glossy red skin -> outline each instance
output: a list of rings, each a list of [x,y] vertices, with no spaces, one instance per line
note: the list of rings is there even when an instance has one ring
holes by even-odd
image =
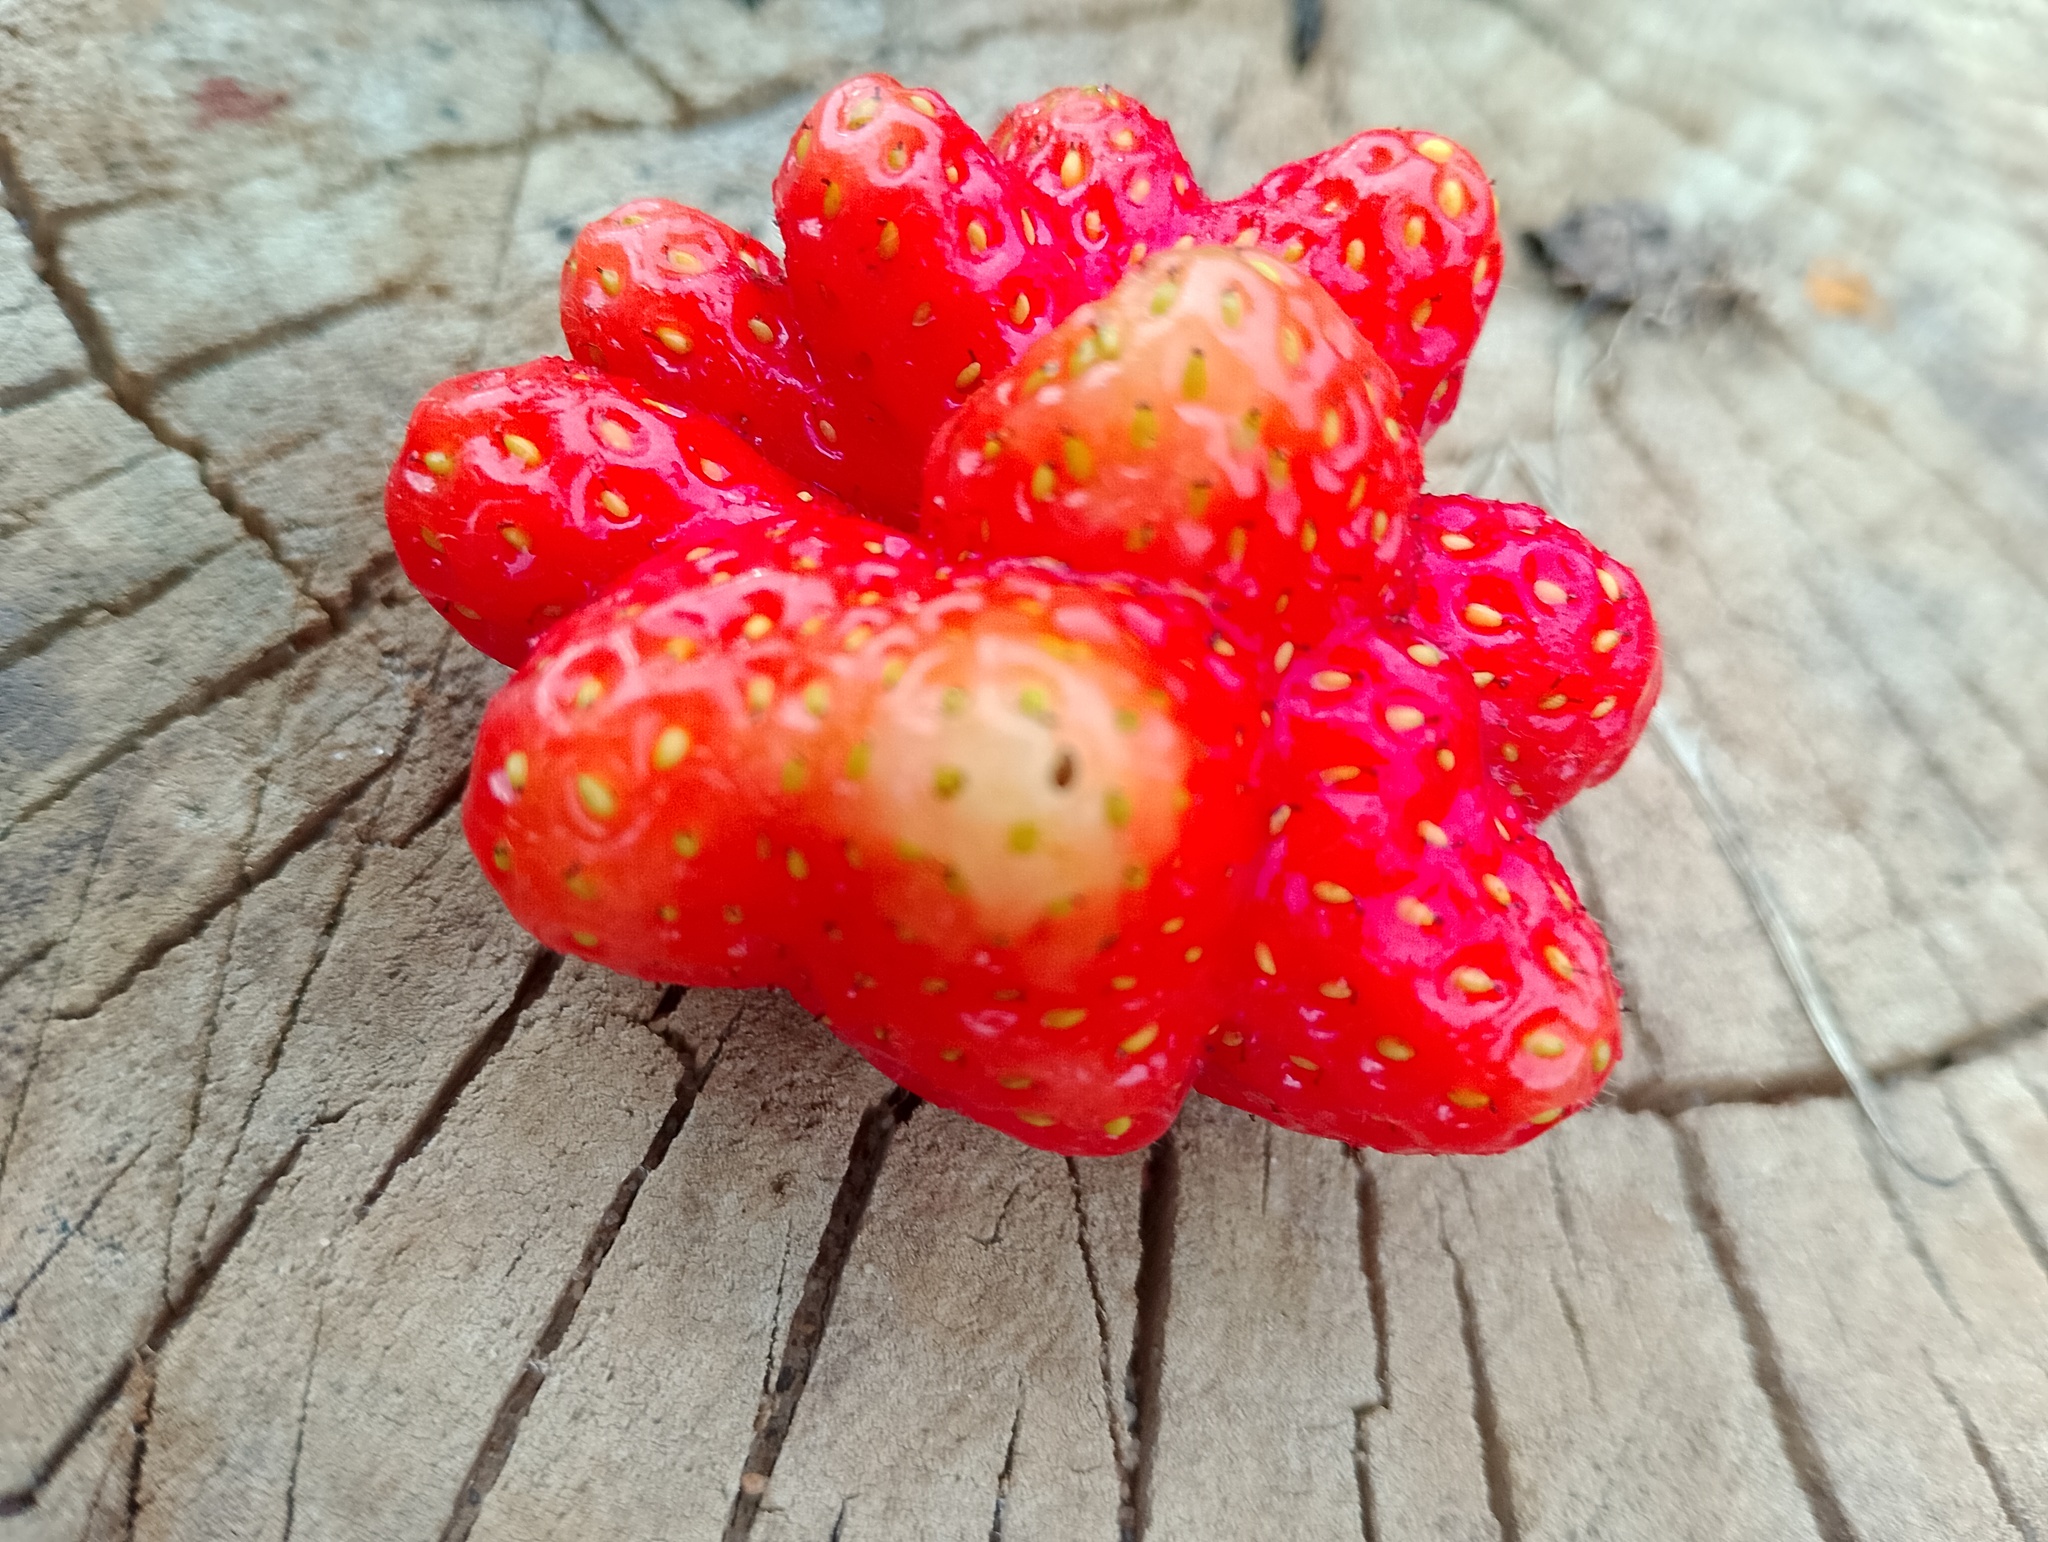
[[[633,200],[583,228],[563,266],[560,319],[573,356],[649,386],[663,397],[719,418],[791,475],[829,487],[874,517],[907,523],[915,508],[916,482],[870,408],[827,388],[802,339],[779,257],[765,245],[700,211],[662,199]]]
[[[1306,646],[1327,628],[1326,606],[1345,585],[1382,607],[1398,602],[1408,507],[1422,478],[1418,440],[1396,417],[1399,386],[1325,292],[1268,254],[1200,247],[1149,258],[1104,300],[1085,307],[1036,344],[946,426],[928,461],[923,526],[950,552],[1051,553],[1079,571],[1132,573],[1213,592],[1222,610],[1273,651],[1285,638]]]
[[[885,75],[863,75],[829,91],[798,127],[773,187],[795,309],[819,364],[854,391],[870,393],[901,433],[906,463],[915,468],[941,420],[1085,295],[1071,254],[1057,240],[1057,207],[1008,175],[982,140],[934,91],[907,89]],[[900,148],[902,168],[888,164]]]
[[[1253,693],[1230,661],[1204,647],[1214,621],[1188,600],[1062,577],[1031,565],[936,571],[915,547],[874,524],[766,521],[721,535],[713,551],[662,557],[557,631],[487,710],[464,814],[471,845],[515,916],[547,945],[647,978],[702,984],[781,984],[877,1066],[921,1094],[1042,1148],[1093,1155],[1129,1150],[1156,1138],[1179,1109],[1214,1009],[1213,957],[1229,906],[1217,904],[1257,850],[1257,821],[1244,789],[1250,755],[1235,733]],[[1164,715],[1203,752],[1189,763],[1162,860],[1012,937],[963,933],[951,883],[923,856],[858,836],[864,825],[849,749],[873,737],[879,691],[915,689],[919,659],[962,639],[1014,638]],[[670,724],[689,730],[689,753],[658,770],[652,756]],[[609,791],[611,813],[595,818],[576,778],[595,775]],[[768,706],[750,706],[745,682],[759,675],[774,687]],[[883,669],[890,658],[911,660],[910,679],[894,686]],[[507,758],[524,752],[524,787],[510,786]],[[776,618],[764,636],[742,630],[757,612]],[[890,915],[917,917],[918,931],[900,936]],[[697,837],[686,858],[673,845],[678,830]],[[603,685],[586,706],[574,705],[590,678]]]
[[[1105,87],[1061,87],[1010,110],[988,140],[1003,165],[1063,211],[1061,231],[1078,264],[1083,287],[1089,295],[1106,294],[1132,262],[1168,248],[1207,204],[1168,125],[1130,96]]]
[[[416,407],[386,487],[386,517],[395,549],[409,579],[467,640],[493,658],[515,666],[526,658],[540,635],[625,572],[663,548],[687,520],[711,514],[738,524],[761,516],[837,506],[773,466],[719,421],[646,396],[644,388],[558,357],[459,377],[433,388]],[[507,434],[528,441],[540,458],[533,465],[507,447]],[[607,491],[626,503],[621,519],[602,500]],[[601,437],[606,423],[625,433],[622,446]],[[446,457],[439,471],[428,457]]]
[[[1253,896],[1233,928],[1239,979],[1234,1012],[1213,1034],[1198,1085],[1203,1092],[1297,1130],[1387,1151],[1492,1152],[1517,1146],[1594,1098],[1620,1052],[1618,997],[1599,929],[1578,903],[1564,871],[1481,765],[1475,693],[1457,666],[1396,627],[1357,624],[1297,661],[1282,684],[1274,722],[1254,771],[1254,790],[1268,809],[1289,809],[1265,854]],[[1456,970],[1483,970],[1486,990],[1462,989]],[[1389,707],[1423,714],[1413,727],[1389,723]],[[1549,947],[1562,948],[1569,978],[1546,959]],[[1484,884],[1489,874],[1506,886],[1506,906]],[[1332,768],[1357,768],[1347,780],[1325,776]],[[1420,827],[1426,819],[1442,834],[1439,846]]]
[[[1495,776],[1536,820],[1617,772],[1645,729],[1661,687],[1661,648],[1647,597],[1635,575],[1580,534],[1533,506],[1458,497],[1425,496],[1414,505],[1416,569],[1409,622],[1479,681],[1487,759]],[[1474,624],[1467,612],[1474,602],[1491,608],[1502,618],[1496,626]],[[1536,591],[1540,581],[1564,591],[1554,603]]]
[[[1233,241],[1250,234],[1258,245],[1285,254],[1329,290],[1404,385],[1406,419],[1426,437],[1451,414],[1468,357],[1499,284],[1503,251],[1493,190],[1475,158],[1448,139],[1420,130],[1373,128],[1315,156],[1278,168],[1238,198],[1215,204],[1196,227],[1202,239]],[[1416,242],[1408,240],[1411,219],[1418,221]]]

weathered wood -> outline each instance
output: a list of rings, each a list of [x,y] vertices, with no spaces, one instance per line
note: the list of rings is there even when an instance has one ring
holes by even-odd
[[[1300,69],[1282,0],[438,0],[238,7],[215,0],[18,0],[0,9],[0,553],[0,1539],[1032,1536],[1850,1539],[2048,1536],[2048,695],[2048,371],[2048,193],[2040,6],[1323,0],[1321,42]],[[1676,758],[1647,751],[1554,825],[1627,984],[1632,1040],[1608,1107],[1505,1159],[1361,1158],[1197,1102],[1167,1148],[1111,1164],[1045,1158],[902,1098],[779,996],[672,995],[543,957],[498,910],[451,817],[478,711],[504,673],[457,642],[393,573],[378,506],[389,450],[418,391],[442,375],[559,348],[553,284],[577,225],[633,193],[668,193],[771,236],[767,184],[812,91],[869,66],[934,83],[979,124],[1049,85],[1108,78],[1176,121],[1197,173],[1222,192],[1371,120],[1434,125],[1480,153],[1516,235],[1591,200],[1647,197],[1723,246],[1740,304],[1681,325],[1574,312],[1516,246],[1458,416],[1430,446],[1434,484],[1548,499],[1645,575],[1670,644],[1668,706],[1737,823],[1750,867],[1731,866]],[[1860,1121],[1758,917],[1763,887],[1777,896],[1915,1162],[1952,1186],[1914,1178]]]

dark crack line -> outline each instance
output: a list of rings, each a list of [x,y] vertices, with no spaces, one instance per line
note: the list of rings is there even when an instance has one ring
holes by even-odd
[[[1295,70],[1300,73],[1312,62],[1323,40],[1327,21],[1325,0],[1290,0],[1290,23],[1289,54]]]
[[[1381,1542],[1370,1458],[1370,1420],[1373,1414],[1386,1410],[1392,1403],[1389,1308],[1384,1259],[1384,1211],[1376,1175],[1365,1152],[1354,1148],[1351,1155],[1358,1174],[1357,1190],[1360,1266],[1367,1283],[1369,1309],[1373,1317],[1376,1401],[1354,1409],[1354,1463],[1359,1492],[1361,1528],[1365,1542]]]
[[[1121,1398],[1117,1389],[1112,1357],[1112,1337],[1108,1304],[1094,1250],[1077,1157],[1065,1157],[1076,1221],[1076,1241],[1088,1287],[1098,1338],[1098,1361],[1106,1423],[1119,1476],[1121,1520],[1129,1523],[1134,1473],[1134,1457],[1128,1432],[1119,1413]]]
[[[0,1515],[32,1507],[41,1491],[55,1477],[118,1396],[137,1360],[152,1360],[204,1299],[212,1282],[253,1225],[260,1210],[293,1169],[303,1151],[318,1131],[344,1119],[355,1107],[354,1103],[310,1125],[256,1186],[218,1242],[204,1254],[177,1298],[163,1304],[144,1337],[102,1380],[100,1386],[32,1470],[31,1482],[24,1488],[0,1494]]]
[[[440,1542],[466,1542],[485,1504],[509,1460],[525,1419],[546,1381],[553,1357],[565,1341],[592,1284],[612,1250],[650,1176],[662,1166],[692,1112],[697,1097],[716,1066],[720,1049],[714,1049],[702,1067],[687,1059],[674,1086],[671,1105],[653,1133],[640,1161],[624,1176],[592,1229],[577,1263],[560,1290],[548,1316],[533,1341],[460,1485]]]
[[[1691,1131],[1682,1122],[1670,1121],[1687,1205],[1695,1229],[1705,1238],[1728,1300],[1736,1315],[1750,1359],[1752,1379],[1764,1395],[1779,1436],[1781,1448],[1805,1498],[1821,1542],[1860,1542],[1834,1486],[1806,1413],[1791,1390],[1774,1330],[1742,1265],[1735,1238],[1714,1197],[1706,1155]]]
[[[284,1498],[284,1520],[281,1542],[290,1542],[296,1519],[296,1490],[302,1459],[310,1400],[318,1359],[318,1352],[324,1326],[324,1297],[316,1303],[316,1321],[308,1356],[296,1423],[294,1442]]]
[[[741,1471],[723,1535],[725,1542],[746,1542],[801,1401],[817,1353],[827,1330],[838,1288],[895,1133],[921,1104],[915,1095],[898,1088],[867,1108],[853,1137],[844,1173],[796,1308],[792,1313],[772,1397],[765,1400]]]
[[[1151,1491],[1161,1419],[1161,1388],[1165,1367],[1180,1189],[1180,1157],[1175,1133],[1171,1128],[1147,1151],[1141,1185],[1136,1305],[1131,1362],[1127,1375],[1130,1433],[1137,1455],[1132,1485],[1131,1542],[1144,1542],[1151,1518]]]
[[[59,1220],[59,1236],[30,1269],[4,1305],[0,1305],[0,1326],[17,1316],[21,1301],[42,1276],[83,1232],[113,1189],[153,1146],[153,1140],[145,1142],[126,1158],[93,1196],[75,1220]]]
[[[1590,1352],[1583,1325],[1568,1293],[1554,1271],[1549,1271],[1548,1280],[1554,1297],[1574,1344],[1590,1400],[1597,1406],[1602,1405],[1601,1384],[1595,1372],[1595,1361]]]
[[[2038,1268],[2048,1277],[2048,1238],[2013,1187],[2010,1180],[1982,1143],[1975,1130],[1958,1107],[1951,1092],[1944,1087],[1943,1097],[1951,1121],[1977,1169],[1983,1173],[2007,1218]]]
[[[1454,1291],[1459,1311],[1461,1335],[1473,1388],[1473,1416],[1481,1444],[1487,1501],[1503,1542],[1521,1542],[1521,1531],[1515,1505],[1509,1455],[1482,1347],[1477,1311],[1460,1257],[1440,1230],[1440,1243],[1451,1267]]]
[[[1005,1516],[1013,1480],[1025,1401],[1025,1384],[1020,1377],[1017,1392],[1017,1403],[1008,1439],[1003,1465],[998,1475],[988,1542],[1004,1542],[1006,1534]]]
[[[0,669],[8,669],[33,660],[75,632],[90,617],[116,619],[131,616],[189,581],[234,545],[237,538],[233,526],[225,523],[219,531],[221,540],[154,576],[139,579],[117,594],[95,596],[80,601],[0,646]],[[89,485],[61,495],[62,502],[89,493]],[[5,555],[5,544],[0,542],[0,557]]]
[[[1892,1179],[1892,1174],[1883,1160],[1881,1149],[1873,1149],[1867,1127],[1857,1129],[1858,1144],[1870,1173],[1872,1184],[1894,1222],[1904,1246],[1914,1259],[1921,1273],[1954,1322],[1966,1326],[1969,1320],[1952,1292],[1948,1279],[1931,1252],[1921,1228]]]
[[[689,100],[673,87],[655,66],[637,50],[595,0],[577,0],[580,11],[611,48],[670,104],[672,125],[679,127],[690,124],[697,114]]]
[[[562,956],[540,948],[532,956],[510,1002],[463,1052],[395,1149],[355,1210],[358,1220],[367,1215],[386,1190],[397,1172],[431,1145],[459,1098],[505,1046],[526,1011],[547,992],[560,966]]]
[[[2003,1469],[1996,1461],[1975,1422],[1945,1379],[1933,1373],[1930,1367],[1929,1377],[1958,1423],[1972,1457],[1987,1482],[2009,1527],[2024,1542],[2042,1542],[2039,1532],[2029,1521]]]
[[[94,378],[88,369],[60,369],[43,376],[32,382],[0,391],[0,414],[32,406],[56,396],[75,386]]]
[[[141,1506],[141,1484],[148,1452],[148,1438],[154,1415],[158,1385],[152,1356],[139,1356],[135,1372],[145,1378],[143,1405],[131,1426],[133,1443],[128,1464],[124,1510],[124,1542],[134,1542]]]

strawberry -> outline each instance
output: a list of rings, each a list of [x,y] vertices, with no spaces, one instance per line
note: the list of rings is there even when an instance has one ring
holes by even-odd
[[[563,268],[561,322],[573,357],[615,372],[725,422],[772,461],[796,476],[831,487],[876,517],[908,518],[916,499],[915,468],[898,452],[870,411],[829,394],[800,336],[780,261],[769,248],[708,215],[660,198],[632,201],[582,229]]]
[[[1071,254],[1059,240],[1060,210],[1033,189],[1012,179],[972,128],[933,91],[907,89],[884,75],[863,75],[830,90],[798,127],[774,185],[775,208],[784,239],[793,301],[812,351],[829,374],[875,400],[897,429],[903,453],[914,466],[942,418],[1085,296]]]
[[[477,648],[507,664],[522,662],[541,633],[624,572],[663,547],[691,516],[713,514],[729,524],[829,503],[774,467],[717,421],[641,395],[638,387],[559,358],[454,378],[434,388],[416,407],[386,487],[386,518],[401,565],[420,592]]]
[[[1241,983],[1231,1016],[1213,1032],[1198,1086],[1206,1093],[1293,1128],[1390,1151],[1489,1152],[1519,1144],[1593,1099],[1620,1050],[1618,1000],[1600,931],[1578,903],[1566,874],[1482,766],[1475,691],[1458,666],[1420,636],[1391,626],[1353,623],[1296,662],[1283,680],[1273,727],[1254,770],[1254,791],[1270,809],[1271,838],[1250,901],[1234,929]]]
[[[1397,574],[1407,507],[1421,479],[1417,439],[1394,414],[1399,389],[1364,341],[1320,287],[1266,254],[1204,248],[1149,258],[1102,301],[1085,307],[1033,345],[946,427],[927,465],[924,526],[950,550],[1006,554],[1050,552],[1081,570],[1129,572],[1217,591],[1232,614],[1259,635],[1314,641],[1326,623],[1318,611],[1338,579],[1377,595]]]
[[[548,944],[635,974],[687,983],[782,984],[878,1066],[917,1092],[1042,1147],[1073,1152],[1127,1151],[1163,1131],[1184,1096],[1215,999],[1211,967],[1228,909],[1217,902],[1257,849],[1240,733],[1250,691],[1231,660],[1206,647],[1216,622],[1192,601],[1017,564],[937,570],[914,544],[876,524],[827,517],[712,526],[704,543],[661,557],[558,629],[487,710],[464,814],[471,845],[516,917]]]
[[[1645,728],[1661,684],[1661,651],[1649,605],[1636,576],[1573,529],[1532,506],[1430,495],[1414,504],[1416,569],[1410,621],[1422,635],[1457,661],[1479,687],[1487,756],[1496,776],[1537,820],[1617,771]]]
[[[1464,368],[1499,282],[1502,253],[1494,191],[1474,157],[1451,141],[1424,131],[1374,128],[1329,150],[1275,170],[1241,197],[1214,205],[1198,230],[1208,240],[1254,242],[1298,263],[1331,293],[1403,384],[1405,421],[1426,437],[1449,416],[1456,402]]]
[[[1108,292],[1129,265],[1169,246],[1207,204],[1168,125],[1134,99],[1104,86],[1060,88],[1010,110],[992,135],[989,143],[1011,175],[1030,185],[1062,211],[1060,231],[1077,258],[1082,287],[1090,296]]]

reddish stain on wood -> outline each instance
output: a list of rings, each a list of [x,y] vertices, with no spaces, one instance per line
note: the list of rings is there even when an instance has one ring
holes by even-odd
[[[239,79],[229,76],[214,76],[204,81],[193,94],[198,108],[198,125],[204,129],[225,122],[254,122],[264,120],[289,101],[288,92],[253,90]]]

